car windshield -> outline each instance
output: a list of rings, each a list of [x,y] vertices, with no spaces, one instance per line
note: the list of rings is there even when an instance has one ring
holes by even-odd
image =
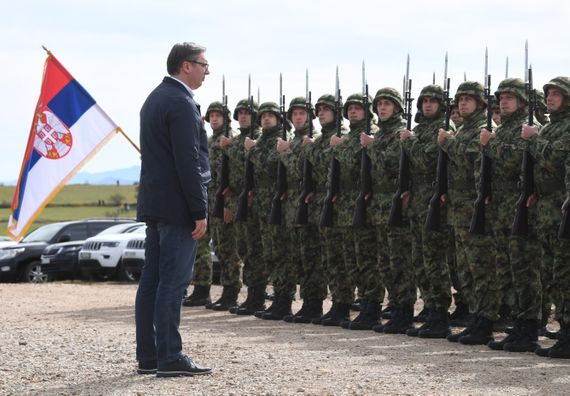
[[[141,225],[138,227],[128,231],[129,233],[140,234],[145,234],[146,229],[146,225]]]
[[[123,224],[118,224],[105,229],[98,234],[97,235],[119,234],[125,233],[127,232],[131,232],[131,229],[136,228],[138,224],[134,223],[121,223]]]
[[[46,225],[35,230],[26,236],[21,242],[46,242],[50,240],[60,231],[62,227],[66,225],[66,223],[56,223],[52,224]]]

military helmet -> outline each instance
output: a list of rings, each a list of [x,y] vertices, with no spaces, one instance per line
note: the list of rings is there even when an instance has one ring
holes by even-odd
[[[443,102],[444,96],[443,88],[438,85],[432,84],[424,87],[421,91],[419,97],[418,95],[417,107],[420,112],[422,111],[423,97],[435,97],[441,103]]]
[[[553,88],[558,88],[561,92],[564,97],[568,100],[570,100],[570,78],[568,77],[559,76],[554,78],[549,82],[545,84],[543,88],[545,96],[549,95],[548,94],[548,89]]]
[[[209,122],[209,117],[211,112],[219,112],[220,114],[224,114],[224,110],[223,105],[222,103],[218,101],[214,101],[208,106],[204,119],[207,122]],[[229,121],[230,113],[229,109],[226,108],[226,111],[224,117],[226,122]]]
[[[357,93],[349,96],[344,104],[343,111],[343,116],[344,118],[348,118],[348,108],[350,104],[358,104],[363,107],[364,97],[365,96],[361,93]],[[372,99],[368,94],[368,109],[366,109],[368,112],[369,117],[372,117]]]
[[[387,99],[391,101],[399,107],[399,113],[403,112],[404,108],[402,98],[400,94],[395,88],[386,87],[377,91],[373,101],[373,111],[377,114],[377,104],[380,99]]]
[[[485,108],[487,105],[484,94],[484,88],[481,83],[474,81],[466,81],[461,83],[457,89],[454,99],[454,102],[457,104],[461,95],[467,95],[472,97],[480,104]]]
[[[281,121],[281,116],[280,109],[277,103],[273,102],[263,102],[259,107],[259,109],[257,115],[260,125],[261,118],[264,113],[273,113],[277,118],[280,123]]]
[[[248,110],[249,108],[249,99],[241,99],[237,104],[234,110],[233,115],[233,119],[237,121],[238,121],[238,112],[243,109]],[[258,105],[254,100],[252,105],[253,109],[253,114],[254,118],[256,117],[259,107]]]
[[[547,109],[545,97],[544,93],[541,91],[537,90],[536,93],[536,104],[537,110],[541,110],[545,112],[547,111]]]
[[[500,82],[495,93],[496,100],[500,102],[500,95],[503,93],[510,93],[514,95],[519,99],[523,101],[528,103],[528,97],[525,84],[523,80],[519,78],[507,78]]]
[[[318,117],[319,106],[325,106],[330,107],[333,112],[336,112],[336,103],[335,98],[333,95],[329,94],[325,94],[318,98],[318,99],[316,103],[315,104],[315,113]]]
[[[289,105],[289,108],[286,116],[288,120],[291,120],[293,109],[298,108],[300,108],[306,110],[307,108],[306,103],[306,99],[303,97],[296,97],[291,100],[291,101]],[[313,120],[315,117],[313,113],[313,115]]]

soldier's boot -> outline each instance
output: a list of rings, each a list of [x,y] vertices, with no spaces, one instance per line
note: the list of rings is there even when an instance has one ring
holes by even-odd
[[[552,347],[546,348],[538,348],[534,351],[537,355],[545,357],[570,359],[570,324],[560,321],[560,330],[558,334],[558,340]]]
[[[479,316],[476,321],[476,323],[468,335],[462,336],[457,340],[462,344],[467,345],[487,345],[494,338],[492,337],[493,331],[493,321],[481,316]]]
[[[357,298],[351,305],[351,310],[356,311],[362,311],[364,307],[364,300],[366,299],[361,298]]]
[[[333,302],[329,311],[319,317],[312,320],[311,321],[312,324],[318,325],[322,325],[322,321],[326,319],[328,319],[333,315],[336,310],[337,303],[333,301]]]
[[[350,304],[342,303],[336,303],[336,307],[334,311],[329,318],[323,319],[321,324],[325,326],[339,326],[342,321],[350,320]]]
[[[251,299],[248,305],[238,307],[236,314],[239,315],[252,315],[256,312],[265,309],[265,285],[262,285],[251,288]],[[248,297],[249,299],[249,292]]]
[[[513,327],[513,321],[510,317],[511,311],[511,307],[504,304],[500,306],[499,313],[499,319],[494,324],[494,331],[499,332],[505,332],[509,328]]]
[[[237,314],[237,311],[241,308],[245,308],[250,305],[253,297],[254,292],[253,291],[253,287],[248,287],[247,289],[247,293],[246,300],[244,300],[241,304],[237,305],[234,306],[229,309],[229,312],[233,314]]]
[[[195,285],[192,294],[184,299],[182,305],[189,307],[204,306],[207,304],[211,303],[210,290],[210,285],[204,286],[199,285]]]
[[[361,321],[365,314],[366,306],[368,302],[368,300],[366,299],[360,298],[358,303],[359,307],[359,313],[355,318],[351,320],[349,314],[349,318],[340,322],[340,327],[344,328],[345,329],[349,329],[350,325],[352,322],[356,323],[360,321]],[[351,310],[353,310],[352,306],[351,305]]]
[[[272,303],[266,308],[265,306],[261,309],[254,312],[254,316],[261,319],[266,313],[270,313],[275,309],[279,302],[279,300],[278,302],[279,296],[274,294],[272,299]],[[265,297],[264,295],[264,299],[268,299]]]
[[[428,322],[424,322],[421,326],[417,327],[412,326],[412,327],[407,330],[405,334],[408,336],[413,337],[418,337],[420,331],[424,330],[428,328],[429,324]]]
[[[381,318],[384,319],[392,319],[394,312],[395,307],[393,306],[391,302],[389,302],[388,306],[385,307],[381,312]]]
[[[265,313],[260,319],[267,320],[283,320],[284,317],[288,315],[292,315],[291,307],[292,303],[292,297],[287,295],[280,294],[275,296],[277,303],[273,309],[269,312]]]
[[[417,316],[414,317],[414,322],[423,323],[427,322],[428,319],[430,315],[430,309],[424,306],[424,307]]]
[[[432,314],[428,320],[428,327],[419,331],[418,333],[418,337],[423,338],[446,338],[451,332],[449,321],[449,315],[447,309],[438,309],[432,311]]]
[[[522,333],[522,320],[516,319],[514,324],[511,333],[506,336],[503,340],[499,341],[492,340],[486,345],[490,348],[494,350],[503,350],[506,343],[510,343],[514,341],[521,336],[520,333]]]
[[[451,326],[459,327],[459,326],[463,327],[465,326],[465,322],[469,315],[469,308],[467,304],[459,303],[461,304],[456,305],[454,312],[450,315],[450,322]]]
[[[451,334],[446,337],[448,341],[453,342],[458,342],[460,338],[469,335],[474,328],[477,324],[479,317],[480,316],[476,316],[474,320],[466,327],[461,331],[459,333]]]
[[[237,299],[239,292],[239,288],[231,286],[224,286],[221,297],[212,305],[210,309],[217,311],[226,311],[237,304]]]
[[[383,327],[383,332],[387,334],[405,334],[409,329],[413,328],[413,305],[403,305],[392,310],[393,315],[392,319]]]
[[[505,343],[502,350],[513,352],[533,352],[541,346],[538,343],[538,333],[539,321],[530,319],[530,320],[522,320],[521,330],[519,333],[519,337],[510,342]]]
[[[311,299],[303,303],[302,309],[292,316],[292,323],[311,323],[313,319],[321,318],[323,312],[322,309],[322,300],[318,299]]]
[[[361,312],[362,318],[357,322],[350,322],[348,329],[352,330],[372,330],[374,326],[378,324],[380,317],[381,304],[378,300],[368,299],[366,303],[365,310]]]

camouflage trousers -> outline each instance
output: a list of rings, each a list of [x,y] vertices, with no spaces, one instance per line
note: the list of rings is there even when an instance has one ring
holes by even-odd
[[[497,279],[499,283],[500,297],[501,305],[506,305],[512,309],[515,304],[515,293],[513,287],[513,275],[511,265],[510,235],[511,231],[510,224],[502,224],[502,226],[496,226],[492,228],[497,242],[497,254],[496,258],[497,274]]]
[[[268,281],[263,254],[263,250],[260,233],[259,220],[256,213],[250,210],[247,220],[243,222],[236,222],[234,232],[238,254],[243,263],[243,283],[250,287],[265,287]]]
[[[542,299],[541,266],[540,263],[540,245],[535,231],[532,231],[528,237],[511,237],[509,241],[511,267],[513,275],[513,290],[515,297],[515,303],[513,307],[513,317],[519,319],[532,319],[541,320],[543,308]]]
[[[214,251],[220,262],[220,282],[222,286],[229,287],[234,287],[241,289],[242,285],[241,276],[241,263],[236,246],[234,233],[236,228],[234,223],[225,224],[222,219],[210,217],[210,224]]]
[[[213,267],[210,246],[211,231],[209,227],[207,233],[198,242],[196,257],[193,270],[192,282],[191,283],[196,286],[210,286],[212,282],[212,277]]]
[[[473,313],[477,313],[477,300],[474,294],[474,284],[468,255],[469,249],[470,235],[468,227],[454,226],[453,228],[455,248],[455,265],[450,267],[450,272],[452,284],[456,292],[453,297],[456,305],[463,304],[469,306],[469,312]]]
[[[292,262],[296,269],[297,278],[300,285],[300,295],[303,300],[324,300],[327,296],[327,281],[321,248],[321,240],[319,231],[317,225],[308,225],[300,227],[294,227],[291,236],[291,251],[299,254],[293,254]]]
[[[300,258],[298,254],[291,254],[291,242],[290,233],[292,230],[282,225],[270,225],[260,220],[259,225],[263,250],[263,261],[266,263],[265,272],[269,276],[269,280],[272,284],[276,296],[283,295],[293,297],[295,293],[297,281],[296,276],[296,266],[292,263]]]
[[[346,264],[343,246],[343,236],[344,232],[342,227],[320,227],[322,252],[324,256],[325,271],[333,301],[337,303],[351,304],[354,299],[354,285]],[[353,250],[351,262],[354,263],[354,251]]]
[[[413,238],[412,241],[412,253],[413,267],[415,271],[416,279],[426,307],[437,310],[448,310],[451,302],[451,282],[447,260],[447,245],[449,242],[448,228],[442,226],[442,231],[427,231],[425,227],[425,219],[428,211],[420,211],[419,214],[410,218],[411,233]]]
[[[417,297],[411,253],[411,239],[408,227],[389,227],[387,221],[377,226],[377,242],[378,246],[387,246],[389,260],[388,267],[388,273],[385,273],[386,270],[382,264],[380,270],[383,275],[384,283],[389,294],[390,304],[396,307],[409,306],[413,306]],[[404,219],[404,224],[408,225],[409,221]]]

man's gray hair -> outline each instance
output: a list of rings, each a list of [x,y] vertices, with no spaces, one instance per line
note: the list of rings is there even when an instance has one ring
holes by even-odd
[[[197,44],[193,42],[184,42],[182,43],[178,43],[173,46],[167,59],[167,70],[170,75],[175,75],[179,73],[183,62],[188,61],[195,60],[198,56],[206,51],[206,47]]]

